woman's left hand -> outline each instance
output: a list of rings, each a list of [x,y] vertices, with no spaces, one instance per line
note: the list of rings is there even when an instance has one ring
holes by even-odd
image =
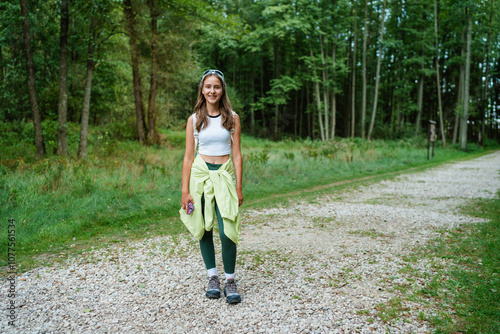
[[[236,189],[239,203],[239,206],[241,206],[243,202],[243,194],[242,189]]]

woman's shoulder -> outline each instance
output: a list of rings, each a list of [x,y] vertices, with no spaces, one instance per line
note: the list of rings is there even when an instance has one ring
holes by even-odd
[[[191,121],[195,121],[196,119],[196,113],[192,113],[188,118],[188,122]]]
[[[190,125],[194,128],[196,121],[196,114],[194,113],[192,114],[188,117],[187,123],[189,127]]]

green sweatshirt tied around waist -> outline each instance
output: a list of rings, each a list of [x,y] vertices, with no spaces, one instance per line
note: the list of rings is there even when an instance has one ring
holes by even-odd
[[[239,213],[239,202],[236,191],[236,183],[233,162],[231,158],[217,170],[209,170],[205,162],[198,154],[192,164],[189,185],[189,192],[193,198],[195,209],[189,216],[182,207],[179,211],[181,219],[188,229],[197,239],[201,240],[205,232],[213,229],[215,218],[215,201],[216,201],[223,220],[225,235],[237,245],[240,238],[241,221]],[[201,200],[203,193],[205,199],[204,218],[201,211],[202,205]]]

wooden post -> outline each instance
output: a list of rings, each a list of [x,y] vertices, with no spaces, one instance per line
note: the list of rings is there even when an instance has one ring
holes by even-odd
[[[430,143],[432,143],[432,157],[434,157],[434,145],[436,137],[436,122],[432,120],[429,120],[428,131],[428,136],[427,155],[427,160],[429,160],[429,157]]]

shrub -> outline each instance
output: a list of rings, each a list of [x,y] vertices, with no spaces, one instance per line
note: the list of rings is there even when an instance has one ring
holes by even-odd
[[[265,149],[261,151],[254,151],[247,154],[245,154],[245,158],[249,163],[254,165],[259,164],[263,165],[266,164],[270,157],[270,156],[269,152]]]

